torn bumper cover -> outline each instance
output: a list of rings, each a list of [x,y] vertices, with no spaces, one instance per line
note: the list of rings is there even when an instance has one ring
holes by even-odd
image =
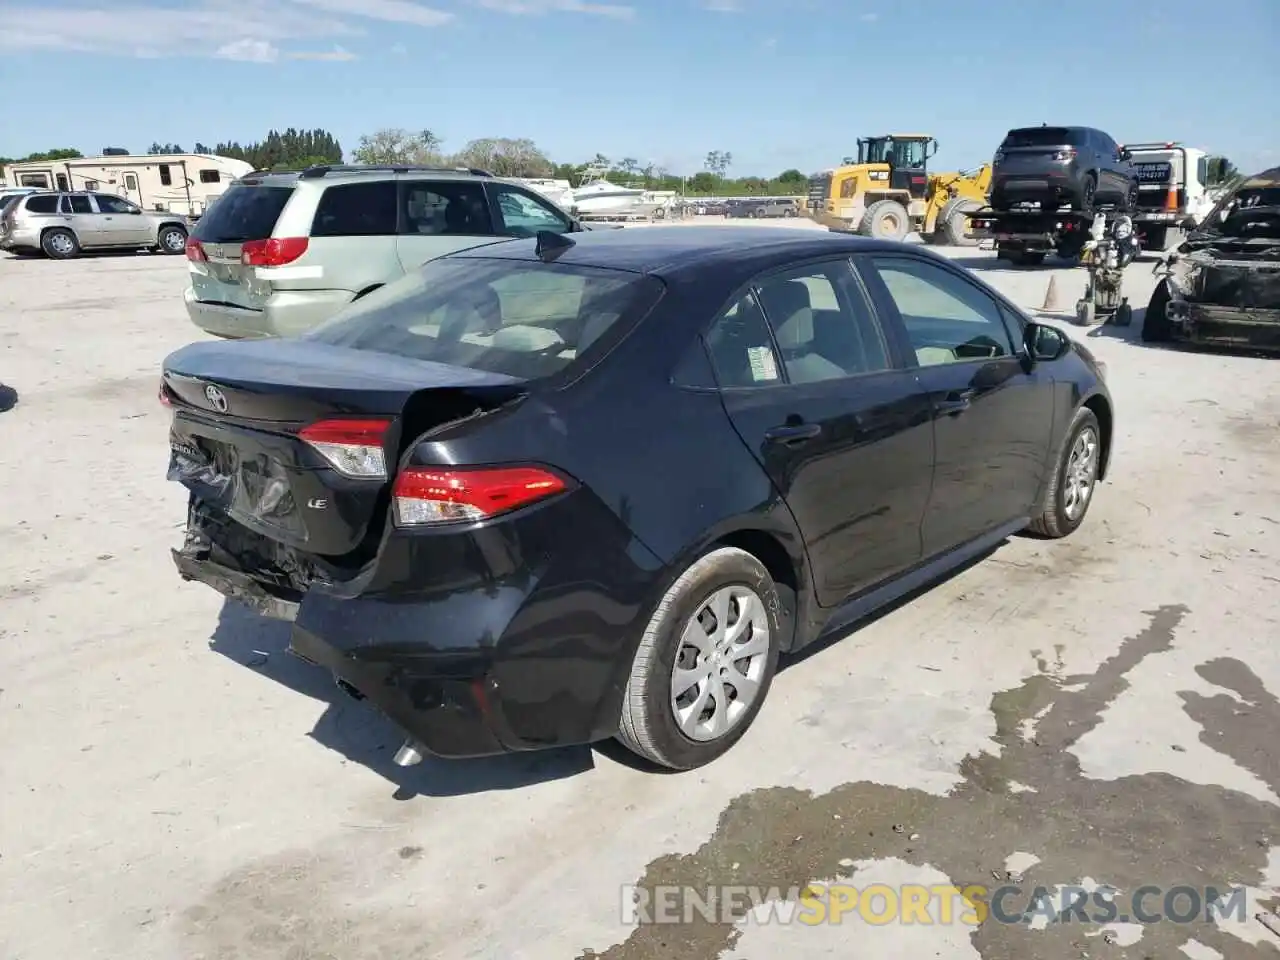
[[[1271,257],[1246,259],[1240,253],[1225,255],[1210,248],[1196,252],[1176,261],[1169,277],[1171,298],[1166,310],[1171,332],[1177,339],[1193,342],[1244,347],[1268,351],[1280,351],[1280,262]]]
[[[1280,309],[1270,309],[1231,307],[1173,299],[1168,306],[1168,315],[1174,335],[1179,339],[1191,342],[1246,347],[1251,349],[1280,352]]]

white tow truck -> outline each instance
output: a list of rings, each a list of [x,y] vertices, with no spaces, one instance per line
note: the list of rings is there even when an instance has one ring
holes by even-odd
[[[1210,155],[1206,151],[1173,141],[1125,144],[1139,177],[1139,200],[1133,218],[1143,249],[1160,253],[1181,242],[1187,230],[1194,228],[1211,210],[1227,185],[1229,164],[1224,157]]]

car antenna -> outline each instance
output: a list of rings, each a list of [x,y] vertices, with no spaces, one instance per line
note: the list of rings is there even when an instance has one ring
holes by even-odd
[[[536,235],[535,255],[544,262],[552,262],[565,252],[575,246],[575,241],[570,237],[547,230],[539,230]]]

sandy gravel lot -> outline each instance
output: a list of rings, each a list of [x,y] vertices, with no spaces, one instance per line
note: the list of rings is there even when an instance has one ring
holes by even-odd
[[[1280,939],[1253,917],[1280,896],[1280,360],[1144,346],[1116,329],[1076,330],[1109,366],[1118,425],[1112,481],[1101,487],[1085,527],[1065,542],[1012,539],[986,560],[783,671],[755,728],[731,754],[708,769],[676,777],[641,772],[610,747],[397,770],[389,761],[399,740],[379,718],[342,695],[325,674],[283,654],[284,632],[175,575],[167,552],[180,538],[185,496],[165,481],[167,416],[156,400],[157,366],[167,352],[197,337],[181,306],[186,261],[156,256],[108,256],[61,263],[0,257],[0,381],[17,391],[17,404],[0,415],[0,958],[7,960],[552,960],[767,960],[774,957],[947,958],[1280,958]],[[631,884],[779,888],[840,879],[853,884],[1017,886],[1003,910],[1021,912],[1037,887],[1113,885],[1119,903],[1149,884],[1148,912],[1171,912],[1164,890],[1249,887],[1248,906],[1223,920],[1155,923],[1113,922],[965,922],[961,914],[878,924],[854,907],[835,924],[740,919],[741,912],[633,929],[623,921]],[[954,252],[1023,304],[1039,308],[1052,275],[1066,311],[1083,285],[1082,271],[996,269],[989,253]],[[1148,263],[1131,267],[1131,294],[1141,308],[1152,287]]]

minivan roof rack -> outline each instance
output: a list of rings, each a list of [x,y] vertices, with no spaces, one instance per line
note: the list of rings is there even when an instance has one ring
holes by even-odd
[[[401,164],[328,164],[311,166],[303,170],[299,176],[305,179],[322,178],[332,173],[350,173],[383,172],[400,173],[421,172],[444,173],[465,173],[479,177],[493,177],[489,171],[473,167],[457,167]]]

